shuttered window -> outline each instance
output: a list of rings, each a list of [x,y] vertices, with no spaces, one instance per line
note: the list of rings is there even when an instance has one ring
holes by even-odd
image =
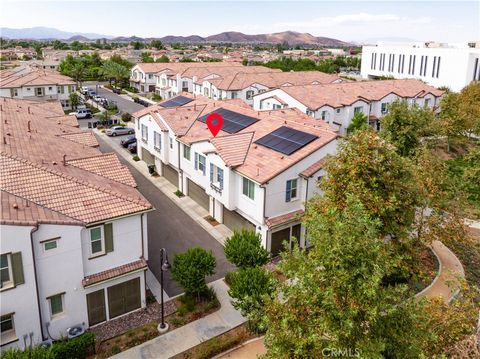
[[[89,325],[91,326],[105,321],[106,319],[105,291],[103,289],[87,294],[86,299],[87,297],[87,304]]]
[[[19,285],[24,283],[24,276],[22,259],[21,253],[22,252],[3,254],[0,257],[0,267],[1,287],[2,289]]]
[[[107,223],[104,225],[105,239],[105,251],[108,253],[113,251],[114,250],[113,235],[113,230],[112,223]]]

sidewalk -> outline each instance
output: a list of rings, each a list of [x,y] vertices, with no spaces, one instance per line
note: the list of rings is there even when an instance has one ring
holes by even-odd
[[[222,224],[213,226],[205,219],[209,214],[207,210],[206,210],[189,197],[185,196],[180,198],[173,193],[178,189],[176,187],[163,177],[154,177],[149,174],[146,163],[142,161],[133,161],[132,155],[111,138],[102,133],[101,131],[95,130],[95,134],[99,136],[113,148],[115,149],[116,153],[127,161],[141,173],[146,178],[169,198],[189,216],[206,230],[214,238],[223,245],[225,240],[234,233],[229,228]]]
[[[221,278],[210,285],[215,291],[221,306],[219,310],[205,317],[174,330],[142,344],[132,348],[112,357],[119,359],[144,358],[153,358],[157,359],[170,358],[200,344],[205,341],[220,335],[246,322],[246,319],[231,305],[228,293],[228,287]]]
[[[447,303],[454,299],[460,290],[461,285],[461,281],[465,276],[463,267],[461,263],[454,253],[440,241],[434,241],[431,246],[433,251],[437,258],[439,263],[439,271],[433,282],[421,292],[417,293],[416,297],[421,298],[425,296],[430,298],[437,297],[442,297]]]

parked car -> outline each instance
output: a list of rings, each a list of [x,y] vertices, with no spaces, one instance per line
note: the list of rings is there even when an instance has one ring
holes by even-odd
[[[90,91],[89,87],[85,86],[83,86],[82,88],[81,86],[80,92],[85,95],[86,94]]]
[[[109,136],[113,136],[129,134],[134,134],[135,132],[136,131],[132,128],[121,126],[115,126],[106,130],[105,133]]]
[[[113,86],[115,87],[112,87],[112,91],[117,94],[121,94],[122,90],[121,88],[117,87]]]
[[[89,89],[86,95],[93,98],[96,96],[96,92],[93,90],[91,90]]]
[[[69,115],[75,115],[77,119],[91,118],[92,116],[92,114],[90,110],[88,109],[78,109],[74,112],[69,113]]]
[[[98,95],[95,95],[93,98],[94,101],[97,102],[101,102],[106,99],[104,99],[104,98]]]
[[[131,144],[128,147],[129,152],[133,154],[136,154],[137,152],[137,144],[136,142]]]
[[[133,135],[131,135],[126,138],[121,140],[120,142],[123,147],[127,149],[130,144],[136,143],[137,140],[135,136]]]

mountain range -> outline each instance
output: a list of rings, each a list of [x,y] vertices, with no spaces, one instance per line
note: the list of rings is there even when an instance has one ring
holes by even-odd
[[[34,27],[32,28],[15,29],[9,28],[0,28],[0,34],[2,38],[17,39],[48,40],[55,39],[69,41],[86,41],[98,39],[107,39],[111,41],[123,42],[140,41],[149,41],[156,39],[166,43],[228,43],[273,44],[287,42],[292,45],[297,45],[301,44],[310,45],[339,46],[348,46],[351,44],[340,40],[326,37],[317,37],[307,33],[301,33],[292,31],[288,31],[268,34],[259,34],[253,35],[230,31],[204,37],[196,35],[186,36],[176,36],[172,35],[161,37],[155,37],[143,38],[135,36],[126,37],[122,36],[118,37],[93,33],[67,32],[52,28],[42,27]]]

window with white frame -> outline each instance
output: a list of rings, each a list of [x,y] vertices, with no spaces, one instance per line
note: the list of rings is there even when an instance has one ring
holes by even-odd
[[[296,179],[290,179],[292,180],[287,180],[286,185],[286,202],[289,202],[297,198],[298,193],[297,188],[297,184],[298,180]]]
[[[173,138],[171,137],[169,137],[169,145],[170,149],[173,149]]]
[[[191,160],[191,147],[185,144],[183,144],[183,157],[189,161]]]
[[[65,93],[64,92],[64,86],[57,86],[57,92],[61,94]]]
[[[237,97],[237,92],[236,91],[232,91],[231,93],[231,97],[232,99],[236,99]]]
[[[0,288],[4,288],[13,285],[13,276],[12,269],[11,258],[10,254],[2,254],[0,257],[0,272],[1,284]]]
[[[306,114],[309,116],[314,116],[314,114],[315,112],[311,110],[307,109]]]
[[[142,124],[141,127],[141,133],[142,139],[144,142],[148,142],[148,128],[147,126]]]
[[[38,96],[43,96],[44,94],[44,89],[40,87],[36,88],[35,89],[35,95]]]
[[[427,97],[424,101],[424,107],[429,107],[430,103],[430,99],[428,98]]]
[[[210,182],[221,189],[223,189],[224,176],[224,172],[223,169],[222,169],[217,166],[210,163]]]
[[[3,315],[0,318],[0,325],[2,341],[2,344],[6,343],[12,340],[16,339],[15,327],[14,320],[14,313],[11,313]]]
[[[91,255],[94,256],[102,254],[106,253],[105,252],[104,237],[103,226],[97,226],[99,227],[90,228],[90,245]]]
[[[253,200],[254,200],[255,185],[253,181],[252,181],[247,178],[243,177],[242,188],[242,193],[247,197]]]
[[[248,100],[252,98],[254,94],[254,91],[252,90],[248,90],[246,93],[246,99]]]
[[[338,114],[341,112],[341,108],[337,108],[336,111],[337,115]]]
[[[206,160],[205,156],[195,153],[195,169],[202,172],[203,174],[204,176],[206,172]]]
[[[363,107],[361,106],[357,107],[354,107],[354,113],[363,112]]]
[[[381,103],[381,112],[382,114],[386,114],[388,111],[388,103]]]
[[[57,316],[62,314],[64,311],[64,293],[60,293],[49,297],[48,299],[50,308],[50,312],[51,318],[53,318]]]
[[[322,120],[326,120],[327,116],[327,111],[325,110],[324,109],[321,113],[321,118]]]
[[[161,151],[161,134],[155,131],[154,132],[154,149],[159,152]]]
[[[208,97],[209,95],[209,89],[208,88],[204,88],[204,95]]]
[[[11,87],[10,92],[11,97],[15,97],[18,96],[18,90],[16,88],[12,88]]]

